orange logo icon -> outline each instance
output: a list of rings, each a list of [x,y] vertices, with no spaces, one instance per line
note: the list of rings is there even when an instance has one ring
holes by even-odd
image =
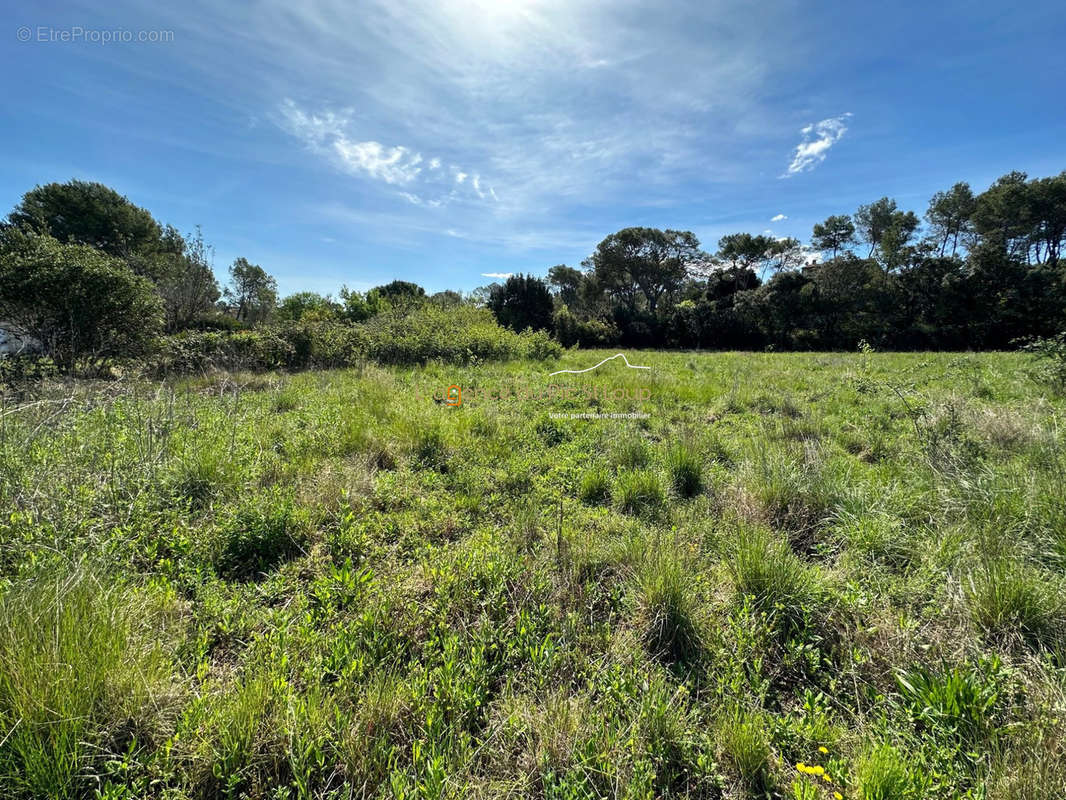
[[[444,399],[444,403],[449,406],[460,406],[462,403],[462,390],[460,386],[456,385],[451,385],[446,390]]]

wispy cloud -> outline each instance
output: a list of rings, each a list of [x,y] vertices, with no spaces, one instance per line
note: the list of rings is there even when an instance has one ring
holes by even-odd
[[[781,154],[781,118],[797,109],[765,101],[769,87],[778,93],[797,61],[809,61],[812,39],[795,21],[789,0],[769,0],[769,10],[753,19],[744,0],[671,0],[668,14],[650,0],[623,0],[610,8],[592,0],[410,0],[404,3],[368,0],[363,14],[352,16],[333,0],[264,0],[253,7],[190,0],[193,6],[159,11],[196,49],[182,52],[194,69],[188,88],[212,85],[246,116],[273,120],[288,140],[259,124],[258,149],[241,140],[241,155],[295,169],[327,162],[337,173],[310,190],[318,202],[343,202],[361,211],[383,213],[437,236],[455,229],[468,242],[516,249],[542,248],[545,240],[576,242],[584,252],[619,220],[652,215],[659,225],[692,225],[687,212],[696,196],[713,204],[772,167]],[[134,6],[133,0],[115,0],[121,9]],[[354,197],[346,191],[356,180],[360,191]],[[359,227],[364,235],[378,237],[382,232]]]
[[[348,109],[338,110],[326,109],[319,112],[307,112],[290,99],[284,99],[279,108],[279,124],[282,129],[302,141],[316,155],[326,158],[338,168],[352,175],[381,181],[391,186],[406,187],[416,184],[443,184],[437,173],[443,164],[441,158],[434,156],[426,160],[421,153],[402,145],[386,145],[374,140],[359,141],[350,136],[352,111]],[[414,205],[439,206],[453,196],[443,189],[437,189],[436,196],[428,199],[411,191],[400,191],[399,195]],[[489,195],[482,190],[480,176],[475,174],[471,183],[472,193],[480,199],[484,199]],[[463,184],[468,174],[455,165],[450,165],[456,184]]]
[[[853,115],[848,112],[836,117],[828,118],[806,126],[801,130],[802,140],[795,150],[793,158],[786,171],[781,177],[789,177],[812,169],[824,160],[830,148],[841,139],[847,130],[846,121]]]
[[[770,222],[777,222],[787,220],[788,216],[782,213],[779,213],[771,218]]]
[[[496,279],[508,279],[512,277],[514,273],[489,272],[491,273],[481,273],[481,276],[484,277]]]

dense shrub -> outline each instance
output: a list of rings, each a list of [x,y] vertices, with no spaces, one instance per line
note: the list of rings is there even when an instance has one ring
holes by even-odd
[[[1040,366],[1040,376],[1058,392],[1066,392],[1066,331],[1053,336],[1044,338],[1036,338],[1025,345],[1023,349],[1035,356]]]
[[[291,343],[280,336],[275,329],[264,329],[229,332],[213,331],[186,331],[163,339],[153,365],[154,371],[161,374],[205,372],[217,369],[232,370],[264,370],[288,367],[294,361],[295,349]]]
[[[498,325],[489,311],[466,306],[443,307],[432,303],[416,307],[389,310],[358,326],[325,319],[301,319],[253,329],[230,331],[186,331],[163,339],[154,363],[154,371],[161,374],[203,372],[215,369],[255,371],[277,369],[293,370],[346,367],[368,359],[391,364],[412,364],[435,360],[456,363],[523,358],[542,360],[561,356],[562,346],[543,331],[516,334]]]
[[[541,359],[560,355],[562,349],[542,332],[517,334],[500,327],[489,310],[465,306],[448,308],[427,304],[408,310],[391,310],[377,316],[360,326],[366,342],[368,356],[374,360],[389,364],[411,364],[437,360],[456,363],[529,357]]]
[[[0,318],[22,339],[32,341],[63,371],[72,372],[81,365],[97,365],[111,358],[137,356],[150,350],[163,322],[162,304],[148,279],[135,274],[125,263],[86,245],[64,244],[51,237],[8,230],[0,244]]]

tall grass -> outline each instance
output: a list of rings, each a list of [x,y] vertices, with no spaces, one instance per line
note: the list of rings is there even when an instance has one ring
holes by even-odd
[[[694,591],[694,575],[671,545],[655,545],[646,555],[638,573],[639,599],[644,619],[644,641],[651,654],[675,661],[691,659],[698,655],[701,645],[700,623],[697,616],[698,604]]]
[[[807,616],[817,612],[824,596],[820,583],[811,569],[796,556],[787,544],[762,527],[739,524],[735,530],[728,563],[738,595],[752,598],[754,607],[767,614],[779,617],[790,627],[796,626]]]
[[[15,797],[67,797],[88,795],[105,762],[128,751],[157,744],[163,736],[176,684],[173,659],[155,627],[147,598],[109,585],[80,568],[68,575],[9,586],[0,600],[0,783]]]

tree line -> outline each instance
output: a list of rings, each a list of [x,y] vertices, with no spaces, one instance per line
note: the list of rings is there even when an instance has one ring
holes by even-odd
[[[852,349],[861,341],[892,349],[998,349],[1031,337],[1049,336],[1066,329],[1066,274],[1061,256],[1066,234],[1066,172],[1038,180],[1012,171],[977,196],[965,182],[933,196],[922,218],[885,197],[814,225],[810,241],[741,232],[722,237],[715,252],[705,252],[692,232],[630,227],[606,237],[579,267],[552,266],[545,280],[521,275],[488,289],[488,302],[504,325],[548,328],[564,344],[733,349]]]
[[[1008,347],[1022,339],[1052,335],[1066,329],[1066,281],[1061,253],[1066,236],[1066,173],[1037,179],[1012,171],[978,195],[964,182],[934,195],[922,217],[885,197],[814,225],[809,241],[740,232],[721,237],[714,252],[705,251],[693,232],[633,227],[608,235],[579,266],[551,266],[545,278],[519,274],[467,294],[450,290],[431,295],[414,283],[398,280],[362,293],[342,287],[337,297],[304,291],[279,299],[276,281],[263,267],[239,257],[229,266],[227,284],[220,285],[213,268],[213,251],[198,229],[184,235],[103,184],[79,181],[43,185],[28,191],[0,226],[0,327],[43,351],[61,369],[148,354],[163,336],[189,330],[240,330],[303,320],[338,325],[362,323],[381,314],[421,306],[487,306],[501,325],[516,331],[546,331],[564,345],[733,349],[851,349],[863,340],[885,349],[987,349]]]

